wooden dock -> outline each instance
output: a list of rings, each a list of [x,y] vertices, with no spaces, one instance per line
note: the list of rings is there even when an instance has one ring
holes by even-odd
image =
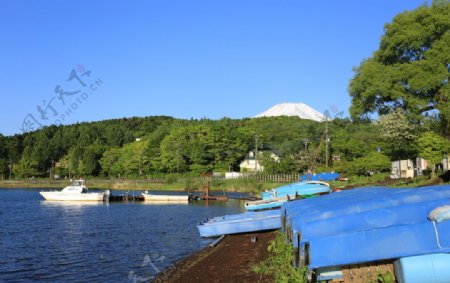
[[[193,195],[192,199],[195,200],[201,200],[210,201],[208,200],[217,201],[228,201],[228,199],[229,197],[225,195],[212,195],[210,192],[210,179],[207,184],[207,185],[204,186],[200,194],[201,195]]]
[[[144,196],[140,195],[135,195],[125,194],[123,195],[110,195],[108,199],[109,202],[140,202],[145,200]]]

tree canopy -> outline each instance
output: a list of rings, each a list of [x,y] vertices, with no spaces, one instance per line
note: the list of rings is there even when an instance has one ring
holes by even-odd
[[[415,10],[402,13],[396,16],[391,23],[386,24],[379,48],[371,57],[363,61],[360,66],[354,69],[355,74],[350,83],[349,92],[352,99],[350,113],[353,119],[365,119],[370,117],[372,113],[385,114],[390,113],[393,109],[400,108],[411,118],[420,123],[425,116],[437,114],[442,124],[442,129],[446,134],[450,134],[450,89],[449,85],[450,57],[450,1],[434,1],[431,6],[424,5]]]

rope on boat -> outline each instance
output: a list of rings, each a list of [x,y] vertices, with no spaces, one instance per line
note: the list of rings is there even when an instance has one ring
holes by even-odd
[[[436,238],[437,244],[440,249],[442,249],[442,247],[440,243],[440,240],[438,231],[436,226],[436,222],[434,221],[432,221],[434,228]]]

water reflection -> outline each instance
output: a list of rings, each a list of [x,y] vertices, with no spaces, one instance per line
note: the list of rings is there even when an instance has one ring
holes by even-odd
[[[184,201],[182,200],[178,200],[176,201],[146,201],[142,202],[142,204],[147,205],[188,205],[189,203],[189,201],[188,200]]]
[[[108,205],[108,203],[106,202],[92,201],[55,201],[41,200],[41,205],[51,207],[75,207],[94,206],[101,206]]]

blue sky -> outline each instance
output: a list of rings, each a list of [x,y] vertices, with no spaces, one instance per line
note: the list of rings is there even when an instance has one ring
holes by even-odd
[[[287,0],[183,0],[114,1],[84,0],[70,1],[28,0],[0,0],[0,94],[1,98],[0,133],[4,135],[19,133],[24,129],[55,123],[70,124],[78,122],[137,116],[168,115],[180,118],[240,118],[253,116],[280,102],[303,102],[320,111],[348,111],[350,104],[347,88],[352,75],[352,68],[371,55],[378,47],[384,24],[390,22],[396,14],[425,4],[424,0],[358,0],[293,1]]]

